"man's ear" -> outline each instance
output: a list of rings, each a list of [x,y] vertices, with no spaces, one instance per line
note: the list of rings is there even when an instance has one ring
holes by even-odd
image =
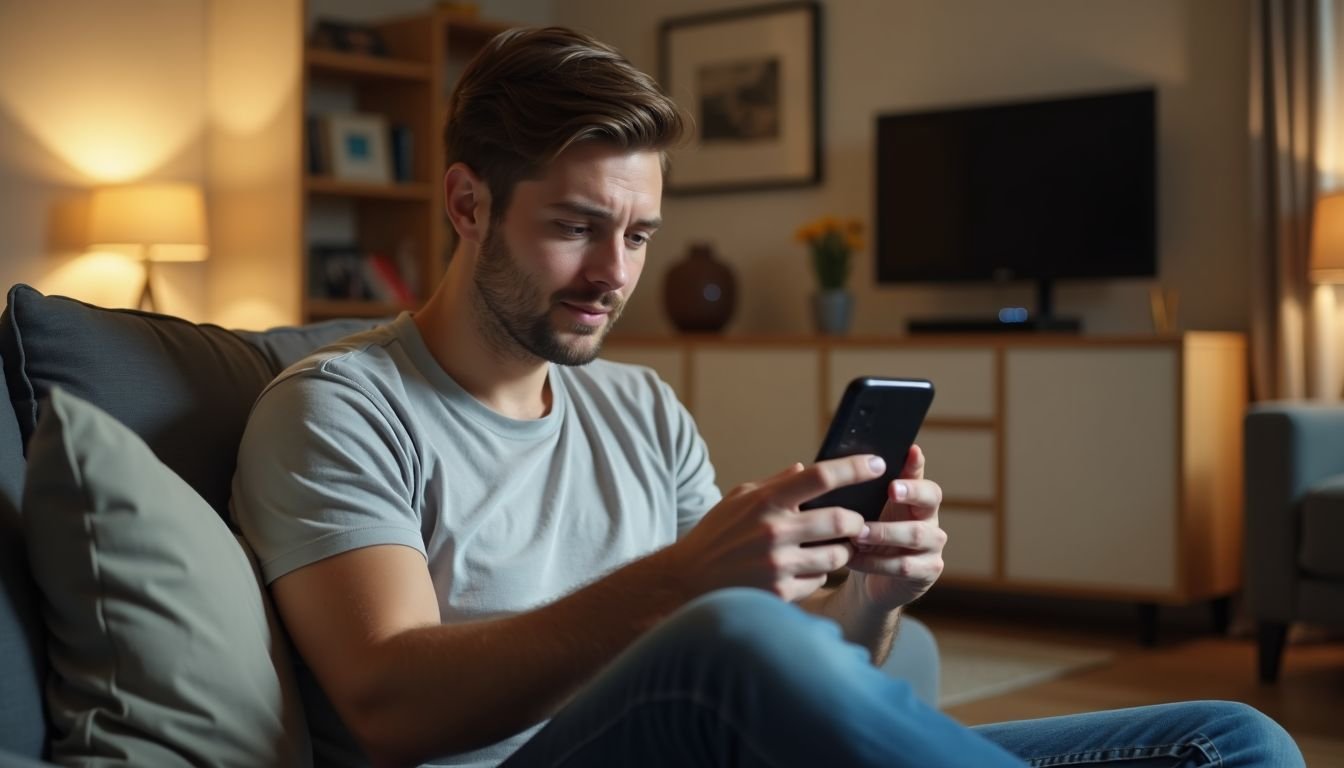
[[[490,200],[488,186],[470,167],[463,163],[458,162],[451,165],[444,175],[445,211],[460,239],[479,244],[487,234],[486,227],[489,217]]]

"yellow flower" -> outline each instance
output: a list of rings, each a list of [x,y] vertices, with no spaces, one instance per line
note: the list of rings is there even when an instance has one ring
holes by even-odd
[[[861,234],[863,230],[863,226],[861,220],[857,219],[851,219],[847,221],[846,229],[847,233],[854,236],[857,236]]]
[[[852,231],[845,237],[845,244],[847,249],[853,251],[861,251],[864,247],[864,240],[860,235]]]

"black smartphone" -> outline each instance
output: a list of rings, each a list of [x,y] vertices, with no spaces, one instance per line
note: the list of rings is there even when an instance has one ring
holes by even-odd
[[[923,379],[862,377],[852,381],[846,389],[817,456],[817,461],[859,454],[877,454],[885,460],[887,468],[882,478],[836,489],[802,505],[802,509],[838,506],[860,512],[867,520],[877,520],[885,504],[889,485],[900,473],[934,397],[933,383]]]

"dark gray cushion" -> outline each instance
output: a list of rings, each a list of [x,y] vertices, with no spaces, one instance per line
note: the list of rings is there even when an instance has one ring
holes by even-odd
[[[52,675],[47,687],[54,762],[82,765],[292,767],[312,764],[307,732],[285,641],[268,603],[256,565],[243,546],[197,494],[159,461],[136,435],[95,407],[56,388],[32,438],[23,507],[24,536],[48,634]]]
[[[140,311],[103,309],[64,297],[46,297],[26,285],[16,285],[9,291],[9,304],[0,318],[0,356],[12,407],[0,407],[0,749],[27,756],[40,757],[46,738],[41,692],[45,663],[32,583],[20,538],[18,512],[24,470],[23,453],[38,421],[38,406],[57,385],[111,414],[146,441],[157,456],[227,519],[227,503],[238,443],[253,400],[276,373],[314,349],[377,323],[370,320],[335,321],[263,332],[237,332]]]
[[[1338,475],[1312,488],[1304,498],[1302,510],[1300,563],[1303,570],[1316,576],[1344,581],[1344,475]]]
[[[0,750],[34,758],[42,757],[46,733],[41,695],[45,666],[40,622],[36,612],[33,587],[28,570],[19,516],[20,501],[25,468],[19,431],[12,409],[0,403]]]
[[[262,333],[236,333],[217,326],[134,310],[104,309],[63,297],[46,297],[26,285],[17,285],[9,291],[9,304],[0,323],[0,346],[11,400],[25,446],[38,421],[38,405],[57,386],[102,409],[144,439],[157,456],[227,519],[227,503],[240,438],[253,402],[264,386],[285,366],[319,346],[372,325],[374,321],[335,321],[297,329],[282,328]]]

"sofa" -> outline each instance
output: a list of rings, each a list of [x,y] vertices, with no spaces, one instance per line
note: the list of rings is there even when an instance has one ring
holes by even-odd
[[[1257,404],[1248,411],[1245,421],[1245,542],[1245,597],[1247,612],[1257,622],[1259,679],[1268,684],[1278,679],[1289,625],[1296,621],[1344,629],[1344,405],[1280,401]]]
[[[370,320],[343,320],[258,332],[235,331],[136,310],[105,309],[19,285],[12,288],[0,324],[0,357],[10,408],[0,408],[0,766],[43,765],[42,760],[80,763],[79,756],[97,756],[112,765],[321,765],[321,752],[314,757],[294,679],[302,672],[271,609],[251,554],[226,523],[236,449],[254,398],[278,372],[313,349],[371,325]],[[927,627],[907,618],[885,670],[910,680],[918,696],[935,703],[939,654]]]

